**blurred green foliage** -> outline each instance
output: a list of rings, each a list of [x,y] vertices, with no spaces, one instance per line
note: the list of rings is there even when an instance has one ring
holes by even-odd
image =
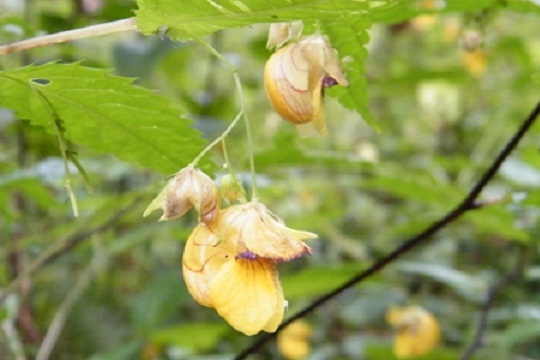
[[[319,26],[336,43],[341,55],[360,56],[349,64],[355,92],[346,101],[338,89],[327,92],[326,115],[330,136],[299,138],[293,126],[282,121],[268,105],[262,82],[262,68],[270,53],[266,49],[266,17],[218,23],[223,30],[205,38],[239,70],[253,127],[260,200],[291,227],[316,232],[320,238],[312,242],[313,255],[279,267],[290,314],[363,269],[457,205],[531,109],[540,93],[540,40],[538,36],[539,2],[522,0],[436,1],[402,0],[366,13],[359,31],[355,34],[323,17]],[[66,175],[56,136],[18,117],[33,109],[22,105],[28,98],[13,99],[0,86],[0,257],[0,288],[4,288],[46,253],[53,255],[1,304],[0,359],[16,358],[18,343],[28,358],[33,358],[57,311],[93,259],[100,259],[98,272],[69,313],[51,359],[228,359],[254,340],[233,331],[213,310],[196,305],[183,285],[180,262],[183,246],[197,220],[193,213],[177,221],[156,223],[157,216],[142,219],[143,210],[165,183],[165,174],[176,170],[173,163],[160,161],[129,140],[87,138],[68,138],[70,149],[87,173],[91,192],[71,164],[71,180],[81,217],[74,219],[65,189]],[[540,206],[540,126],[533,128],[480,197],[487,204],[436,235],[433,241],[322,307],[307,319],[313,327],[311,359],[391,359],[393,333],[383,317],[391,305],[418,304],[433,312],[442,324],[443,344],[425,359],[454,359],[461,356],[474,337],[479,310],[487,290],[514,267],[525,251],[524,275],[504,288],[491,310],[482,347],[474,359],[540,358],[540,311],[538,245]],[[137,117],[146,123],[182,116],[193,124],[160,146],[180,169],[204,146],[197,132],[210,142],[226,128],[239,109],[231,72],[196,42],[178,43],[164,36],[123,33],[36,49],[0,58],[0,76],[25,70],[24,65],[59,61],[84,82],[93,83],[76,61],[86,68],[112,69],[116,76],[136,77],[138,89],[112,76],[110,86],[126,86],[125,92],[137,91],[156,99],[159,117],[115,114],[128,128]],[[59,1],[0,1],[0,44],[40,35],[133,16],[138,4],[129,0]],[[248,160],[244,127],[238,125],[227,140],[230,163],[249,189]],[[218,145],[206,159],[216,178],[226,173],[222,149]],[[279,358],[273,345],[262,349],[260,358]],[[316,30],[315,13],[305,13],[306,28]],[[32,121],[48,127],[50,121],[42,113]],[[203,34],[213,33],[208,20],[203,18]],[[366,124],[370,113],[375,128]],[[71,118],[75,127],[85,127]],[[342,1],[343,7],[356,2]]]

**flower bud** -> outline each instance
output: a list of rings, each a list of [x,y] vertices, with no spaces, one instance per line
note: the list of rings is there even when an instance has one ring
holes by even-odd
[[[266,63],[264,77],[266,94],[275,110],[286,120],[298,125],[312,122],[316,129],[323,135],[327,134],[322,105],[323,90],[325,85],[336,83],[348,87],[348,83],[341,71],[337,54],[324,36],[310,36],[296,43],[289,44],[275,52]]]
[[[221,197],[229,203],[239,200],[240,202],[244,203],[247,201],[246,197],[246,193],[242,185],[242,182],[235,176],[231,174],[227,174],[222,176],[219,182],[220,188]]]
[[[198,169],[192,166],[188,166],[175,175],[167,184],[160,193],[150,204],[142,216],[146,216],[157,209],[163,209],[163,214],[160,220],[168,220],[177,218],[182,216],[193,207],[199,214],[199,221],[203,222],[208,224],[215,220],[219,212],[220,205],[219,194],[218,190],[211,178]]]

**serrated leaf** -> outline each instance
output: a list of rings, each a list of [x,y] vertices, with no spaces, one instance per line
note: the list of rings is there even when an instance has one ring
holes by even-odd
[[[371,24],[366,17],[357,16],[331,20],[333,21],[322,22],[321,26],[330,39],[332,46],[337,49],[340,58],[348,60],[344,65],[346,76],[350,85],[346,88],[339,86],[332,87],[327,91],[328,95],[336,97],[342,105],[359,113],[365,121],[373,127],[378,128],[374,118],[368,108],[367,85],[365,75],[365,61],[368,55],[367,51],[364,47],[369,41],[367,30]]]
[[[138,0],[139,9],[136,13],[139,30],[147,34],[154,33],[165,27],[171,37],[184,40],[209,34],[222,29],[246,26],[257,23],[263,23],[282,22],[296,20],[315,20],[334,19],[346,16],[360,16],[370,11],[395,4],[396,0],[186,0],[182,1],[172,0]]]
[[[173,173],[191,161],[203,147],[204,143],[198,131],[190,127],[191,121],[180,117],[181,111],[173,107],[169,100],[141,87],[132,84],[133,79],[113,76],[104,70],[85,67],[77,63],[71,64],[60,64],[50,63],[38,66],[33,65],[0,72],[0,105],[13,110],[19,118],[29,120],[34,125],[43,126],[51,133],[55,132],[54,122],[55,118],[60,119],[65,130],[65,137],[74,143],[86,146],[99,153],[112,154],[125,161],[156,170],[166,174]]]

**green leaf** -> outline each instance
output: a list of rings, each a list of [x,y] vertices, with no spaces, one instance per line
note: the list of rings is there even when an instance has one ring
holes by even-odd
[[[486,282],[479,278],[472,276],[460,271],[443,265],[417,262],[405,262],[399,264],[396,266],[398,270],[408,273],[422,275],[429,277],[446,285],[452,288],[457,292],[466,298],[471,300],[478,301],[482,299],[487,288]]]
[[[369,37],[367,31],[370,24],[366,17],[356,16],[322,22],[321,26],[324,32],[329,36],[332,46],[337,49],[340,58],[347,58],[348,61],[344,63],[345,74],[349,82],[349,87],[334,86],[327,91],[328,94],[337,98],[342,105],[359,113],[365,121],[373,127],[377,128],[374,118],[368,108],[367,85],[365,75],[365,61],[368,55],[367,50],[363,47],[369,42]]]
[[[45,127],[48,132],[55,133],[55,121],[60,121],[65,130],[65,137],[74,143],[86,146],[97,152],[112,154],[125,161],[145,167],[151,168],[166,174],[173,173],[191,161],[203,147],[204,143],[198,131],[190,127],[191,121],[180,117],[181,113],[179,109],[174,108],[168,100],[145,89],[132,84],[133,79],[111,76],[106,70],[84,67],[77,63],[71,64],[60,64],[51,63],[38,66],[33,65],[0,72],[0,105],[13,110],[19,118],[30,120],[31,124]]]
[[[284,276],[281,281],[285,297],[290,300],[310,296],[318,295],[330,290],[350,279],[350,277],[356,274],[362,270],[363,266],[356,264],[347,264],[347,265],[316,267],[311,267],[295,274]],[[376,276],[368,281],[376,281]]]
[[[228,331],[229,327],[224,323],[199,323],[187,324],[174,326],[157,331],[152,336],[151,341],[157,344],[162,344],[166,345],[170,344],[174,344],[181,347],[193,350],[205,350],[213,348],[219,340],[223,337],[224,333]]]
[[[263,23],[282,22],[296,20],[315,20],[334,19],[346,16],[358,16],[378,8],[382,8],[395,4],[396,0],[242,0],[187,0],[183,1],[171,0],[138,0],[139,9],[136,13],[139,30],[148,35],[166,27],[170,36],[177,39],[184,40],[209,34],[222,29],[242,27],[256,23]]]

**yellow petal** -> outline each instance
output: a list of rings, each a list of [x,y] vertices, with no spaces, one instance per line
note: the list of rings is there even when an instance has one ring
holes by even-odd
[[[234,256],[226,246],[226,243],[220,243],[219,237],[208,227],[204,225],[199,225],[194,230],[188,239],[185,246],[182,262],[184,280],[189,292],[198,303],[204,306],[213,307],[209,292],[208,284],[217,274],[223,264]]]
[[[277,261],[288,261],[301,256],[306,253],[311,253],[311,249],[302,241],[317,238],[316,234],[308,232],[291,229],[285,226],[281,220],[274,215],[262,204],[258,202],[249,202],[251,203],[233,206],[223,211],[221,215],[222,219],[220,237],[229,239],[238,253],[248,250],[261,257],[266,258],[273,259]]]
[[[241,259],[225,262],[218,274],[209,284],[211,300],[219,315],[223,317],[233,328],[247,335],[253,335],[267,328],[271,322],[272,328],[277,323],[281,322],[285,305],[273,261],[262,259],[253,260]]]
[[[312,104],[311,94],[308,89],[308,64],[306,60],[302,58],[301,54],[294,50],[297,44],[289,44],[272,55],[265,65],[264,80],[266,94],[274,108],[280,116],[287,120],[296,124],[305,123],[310,121],[312,117]]]

